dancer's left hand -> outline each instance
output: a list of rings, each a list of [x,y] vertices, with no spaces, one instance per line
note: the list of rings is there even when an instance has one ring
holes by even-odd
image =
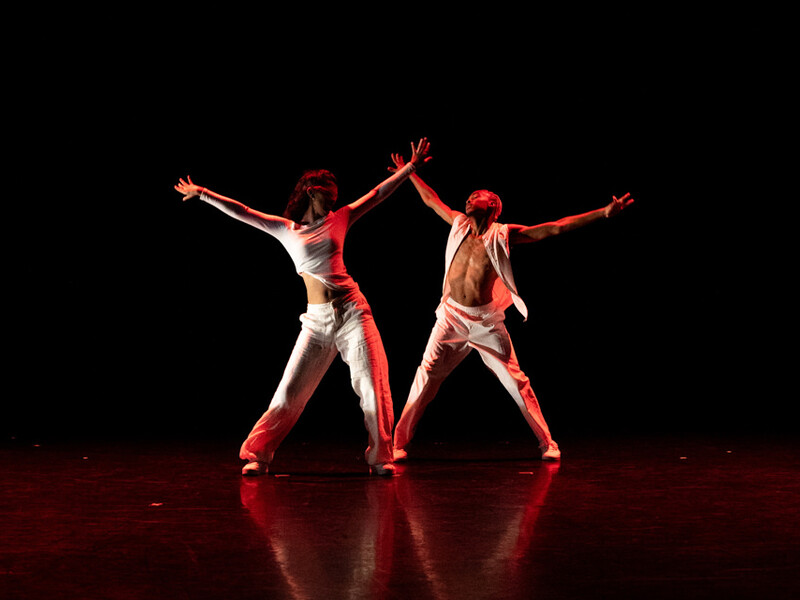
[[[191,176],[187,176],[187,182],[180,178],[178,184],[174,186],[175,190],[184,195],[183,200],[184,202],[192,198],[200,196],[202,192],[203,188],[192,183]]]

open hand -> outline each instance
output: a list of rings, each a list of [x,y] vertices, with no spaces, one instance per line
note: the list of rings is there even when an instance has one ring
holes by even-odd
[[[617,214],[632,204],[635,200],[630,196],[630,192],[619,198],[612,196],[612,201],[605,209],[606,213],[605,214],[606,217],[611,217]]]
[[[187,181],[184,181],[181,177],[178,184],[173,187],[180,193],[184,195],[183,200],[184,202],[192,198],[200,196],[202,192],[203,188],[192,183],[191,176],[187,176]]]
[[[411,143],[412,156],[410,162],[416,166],[420,163],[425,163],[433,158],[428,155],[430,147],[430,144],[426,138],[421,138],[416,147]]]
[[[420,163],[427,163],[432,157],[428,155],[430,144],[426,138],[422,138],[415,147],[413,142],[411,143],[412,157],[410,162],[416,166]],[[391,159],[394,164],[394,166],[387,167],[390,172],[395,172],[403,168],[406,163],[402,155],[394,153],[391,155]]]
[[[394,166],[387,167],[390,172],[395,172],[401,169],[405,166],[405,162],[401,154],[391,154],[391,159],[394,164]]]

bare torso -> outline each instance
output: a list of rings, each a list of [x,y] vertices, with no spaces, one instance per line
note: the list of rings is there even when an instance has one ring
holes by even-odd
[[[478,306],[489,304],[492,300],[492,291],[497,275],[486,252],[483,238],[470,233],[461,243],[448,270],[447,276],[451,297],[457,302],[465,306]]]
[[[306,286],[308,302],[310,304],[325,304],[334,300],[344,292],[330,289],[326,286],[318,279],[306,273],[301,274]]]

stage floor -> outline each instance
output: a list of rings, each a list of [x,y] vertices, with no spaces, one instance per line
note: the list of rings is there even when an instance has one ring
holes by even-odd
[[[800,597],[800,447],[798,440],[694,435],[670,437],[562,440],[562,463],[541,463],[532,441],[419,443],[393,478],[369,477],[358,442],[291,441],[281,448],[269,476],[242,479],[234,441],[40,443],[6,440],[0,447],[0,599],[205,599],[362,598],[415,600],[636,598],[641,599],[786,599]]]

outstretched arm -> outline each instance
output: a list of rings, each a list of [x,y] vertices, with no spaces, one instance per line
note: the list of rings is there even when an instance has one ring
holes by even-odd
[[[554,222],[545,223],[533,226],[509,225],[510,239],[511,244],[532,243],[556,235],[582,227],[599,220],[613,216],[617,214],[635,201],[628,193],[618,199],[612,195],[613,201],[603,208],[578,215],[566,217]]]
[[[412,173],[410,177],[412,183],[425,204],[451,226],[458,211],[454,211],[441,200],[436,192],[421,179],[416,173]],[[403,157],[398,154],[392,154],[392,160],[396,167],[389,170],[398,171],[404,167],[405,163]]]
[[[416,146],[411,142],[412,157],[408,165],[402,169],[398,169],[395,173],[365,195],[349,205],[351,212],[351,223],[355,221],[389,197],[409,175],[415,171],[417,167],[430,160],[429,151],[430,145],[426,138],[422,138]]]
[[[202,200],[214,206],[229,216],[274,235],[279,230],[292,222],[280,217],[267,214],[254,210],[235,200],[221,195],[193,183],[190,176],[185,182],[181,177],[178,184],[174,186],[175,190],[183,195],[183,202],[198,197]]]

